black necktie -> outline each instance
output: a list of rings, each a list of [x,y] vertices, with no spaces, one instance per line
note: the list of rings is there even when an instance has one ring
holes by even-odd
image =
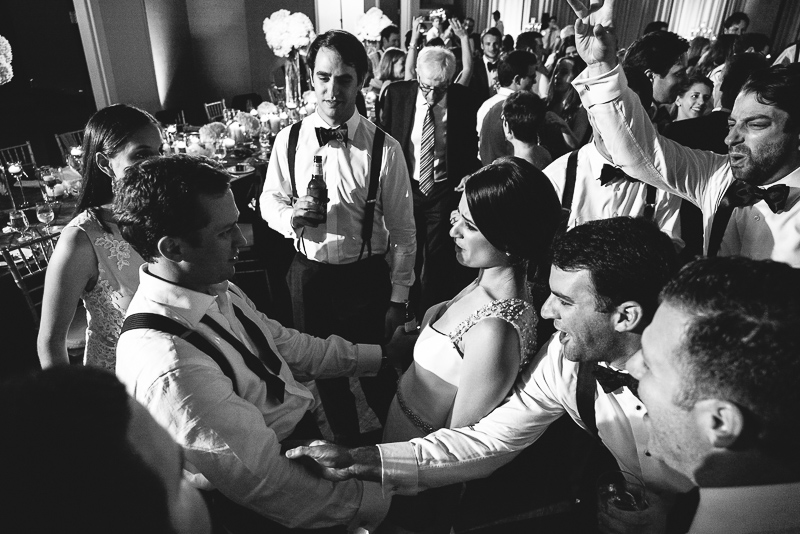
[[[610,368],[599,365],[592,371],[605,393],[610,393],[619,389],[624,386],[628,388],[638,399],[638,380],[628,373],[623,373]]]
[[[765,201],[773,213],[777,213],[785,208],[789,191],[789,186],[782,184],[774,185],[770,187],[766,188],[757,187],[740,181],[737,185],[736,194],[737,199],[733,202],[741,207],[754,205],[761,200]]]
[[[327,128],[315,128],[316,136],[320,146],[324,146],[329,142],[334,140],[344,144],[346,144],[348,139],[348,130],[347,125],[343,125],[335,129]]]
[[[488,72],[492,72],[496,70],[497,68],[497,62],[487,62],[487,66]]]
[[[269,345],[262,330],[256,325],[236,306],[232,305],[237,317],[244,327],[249,337],[257,346],[260,358],[256,356],[236,337],[207,315],[202,318],[201,322],[208,327],[240,353],[247,367],[267,384],[268,395],[273,397],[281,403],[284,401],[285,384],[279,375],[282,362]]]
[[[605,163],[602,168],[599,180],[603,186],[615,181],[622,181],[627,180],[635,182],[638,181],[629,176],[621,169]]]

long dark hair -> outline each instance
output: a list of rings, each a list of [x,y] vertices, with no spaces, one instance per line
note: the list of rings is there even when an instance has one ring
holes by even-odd
[[[98,111],[89,120],[84,131],[82,164],[83,170],[83,183],[82,190],[75,209],[75,215],[87,210],[95,211],[100,206],[113,200],[112,180],[96,165],[96,153],[102,153],[111,158],[122,149],[130,136],[138,130],[150,124],[158,128],[160,124],[151,114],[134,106],[123,104],[114,104]]]
[[[465,183],[465,194],[470,212],[477,227],[490,243],[499,250],[508,253],[513,263],[528,260],[537,263],[548,258],[548,253],[561,217],[561,206],[557,195],[549,179],[529,162],[517,157],[502,157],[471,175]]]

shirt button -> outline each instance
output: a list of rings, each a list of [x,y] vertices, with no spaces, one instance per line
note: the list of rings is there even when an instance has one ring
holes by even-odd
[[[760,221],[760,216],[758,215],[756,215],[752,218],[756,221]]]
[[[642,408],[642,406],[641,405],[637,405],[635,409],[637,410],[641,410]]]
[[[648,457],[652,456],[650,455],[652,454],[648,451],[644,453],[646,454],[645,455]]]

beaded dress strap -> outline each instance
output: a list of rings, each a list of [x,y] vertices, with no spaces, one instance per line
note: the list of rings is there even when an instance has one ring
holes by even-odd
[[[498,299],[486,304],[464,320],[454,329],[448,335],[456,350],[461,353],[459,346],[464,335],[476,324],[485,318],[498,318],[509,322],[516,330],[520,338],[520,372],[533,356],[536,346],[536,326],[538,322],[538,316],[530,303],[520,299],[513,298],[511,299]]]

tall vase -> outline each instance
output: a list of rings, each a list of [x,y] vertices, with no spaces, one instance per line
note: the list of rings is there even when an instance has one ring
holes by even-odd
[[[299,55],[298,50],[292,50],[286,59],[285,64],[285,99],[286,107],[290,109],[297,109],[301,104],[301,83]]]

